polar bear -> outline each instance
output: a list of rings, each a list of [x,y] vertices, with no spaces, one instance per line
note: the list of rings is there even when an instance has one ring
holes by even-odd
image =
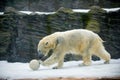
[[[76,55],[81,55],[83,60],[83,65],[90,65],[91,63],[91,56],[94,55],[95,55],[104,60],[106,61],[103,63],[109,63],[111,57],[110,55],[105,49],[103,45],[103,40],[95,33],[89,30],[81,29],[73,29],[75,30],[70,30],[62,32],[56,32],[52,34],[45,37],[39,41],[38,46],[38,51],[39,53],[45,55],[43,56],[47,56],[50,53],[52,53],[52,55],[44,61],[41,61],[41,64],[45,66],[48,66],[55,63],[59,63],[58,64],[54,69],[61,68],[63,66],[64,58],[66,54],[72,53]]]

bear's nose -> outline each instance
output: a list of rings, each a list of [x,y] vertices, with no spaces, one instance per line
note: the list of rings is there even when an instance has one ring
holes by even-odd
[[[45,56],[42,54],[38,54],[40,60],[45,61],[48,57],[49,56]]]
[[[43,61],[47,59],[48,57],[49,56],[45,56],[39,49],[38,52],[39,59]]]
[[[39,58],[44,56],[40,50],[38,50],[38,54]]]

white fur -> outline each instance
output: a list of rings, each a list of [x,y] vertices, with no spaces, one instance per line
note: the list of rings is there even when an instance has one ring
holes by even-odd
[[[74,29],[76,30],[71,30],[63,32],[57,32],[52,34],[45,37],[41,40],[40,41],[38,45],[38,52],[40,51],[45,55],[47,55],[51,49],[53,50],[53,54],[47,59],[43,62],[40,64],[47,66],[48,66],[54,63],[58,63],[58,66],[54,68],[61,68],[63,66],[64,58],[65,54],[70,53],[76,54],[77,55],[81,55],[83,59],[83,64],[86,65],[90,65],[91,63],[91,56],[94,55],[95,55],[105,60],[105,63],[109,63],[111,57],[110,56],[110,55],[105,49],[103,45],[103,40],[95,33],[91,31],[82,29]]]

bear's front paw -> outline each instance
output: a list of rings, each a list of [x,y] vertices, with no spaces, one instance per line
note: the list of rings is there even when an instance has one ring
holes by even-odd
[[[54,67],[52,68],[54,69],[60,69],[61,67],[56,66]]]
[[[44,66],[48,66],[41,60],[39,60],[39,64],[43,65]]]
[[[42,64],[44,62],[41,60],[39,60],[39,63]]]

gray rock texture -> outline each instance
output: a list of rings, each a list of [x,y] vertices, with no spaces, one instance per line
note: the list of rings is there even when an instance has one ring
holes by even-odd
[[[29,11],[27,10],[32,11],[37,11],[46,12],[50,11],[49,12],[58,10],[60,7],[70,8],[75,9],[84,9],[89,8],[94,5],[101,6],[99,7],[109,8],[120,7],[120,3],[119,0],[0,0],[0,11],[5,11],[3,10],[7,7],[13,7],[18,10],[20,11],[22,10]]]

